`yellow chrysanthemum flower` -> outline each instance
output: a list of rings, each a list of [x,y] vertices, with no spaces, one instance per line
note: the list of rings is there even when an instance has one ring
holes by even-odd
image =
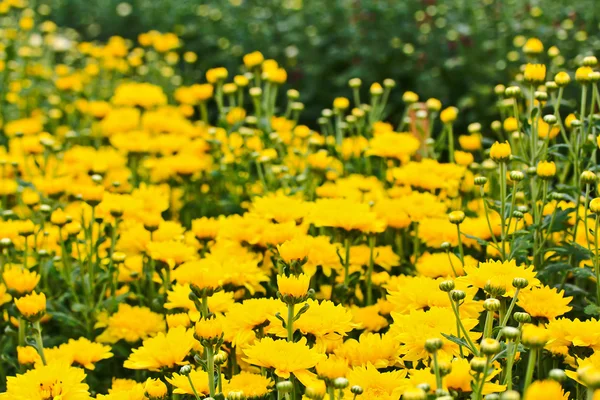
[[[471,286],[483,289],[488,283],[492,283],[496,287],[503,287],[506,291],[504,296],[510,297],[514,296],[515,289],[512,285],[514,278],[524,278],[528,280],[530,286],[538,286],[541,282],[537,279],[533,266],[527,267],[517,265],[515,260],[503,261],[496,261],[491,260],[479,263],[479,266],[467,265],[464,268],[466,276],[458,278]]]
[[[144,340],[142,346],[133,350],[129,357],[124,363],[124,367],[130,369],[147,370],[156,371],[162,368],[171,368],[177,365],[185,365],[184,359],[197,344],[197,342],[194,338],[193,331],[180,326],[169,330],[166,334],[161,332],[154,337]]]
[[[285,340],[274,340],[267,337],[258,341],[254,344],[243,351],[245,355],[244,360],[250,364],[267,368],[273,368],[276,375],[282,378],[289,378],[291,374],[302,374],[325,358],[326,356],[308,347],[306,338],[302,338],[299,342],[289,342]]]

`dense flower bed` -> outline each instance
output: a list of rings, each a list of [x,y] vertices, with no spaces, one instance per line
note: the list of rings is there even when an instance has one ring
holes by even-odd
[[[461,110],[405,91],[400,125],[387,123],[386,105],[397,84],[392,78],[366,87],[358,77],[348,81],[348,97],[335,98],[312,128],[297,122],[304,108],[301,92],[281,89],[287,78],[286,70],[257,51],[245,55],[237,72],[218,67],[208,70],[201,82],[189,82],[181,63],[197,58],[175,34],[153,31],[140,35],[136,44],[116,36],[104,43],[75,42],[61,29],[16,1],[3,1],[1,77],[2,147],[0,151],[0,260],[2,323],[0,374],[6,400],[155,399],[342,399],[519,399],[598,398],[600,383],[600,266],[598,239],[600,201],[597,197],[598,63],[594,56],[581,57],[577,70],[564,70],[554,61],[560,52],[532,37],[524,43],[521,54],[529,60],[511,83],[496,86],[498,120],[489,127],[473,122],[465,133],[454,131]],[[578,110],[567,115],[563,106]]]

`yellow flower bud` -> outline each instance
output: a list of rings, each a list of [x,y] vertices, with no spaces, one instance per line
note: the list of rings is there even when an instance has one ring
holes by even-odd
[[[302,300],[306,298],[308,292],[310,281],[310,277],[305,274],[301,274],[297,276],[292,275],[288,276],[277,275],[278,293],[284,298],[288,298],[293,301],[294,300]]]
[[[534,55],[542,53],[544,51],[544,47],[542,41],[537,38],[529,38],[524,45],[522,49],[525,54]]]
[[[545,81],[546,75],[546,66],[542,64],[527,64],[525,68],[524,75],[524,80],[531,84],[539,84]]]
[[[493,161],[500,162],[505,162],[509,160],[511,156],[512,152],[511,151],[511,147],[507,140],[503,143],[495,142],[492,146],[490,150],[490,156]]]
[[[223,332],[222,324],[220,320],[216,318],[212,318],[210,319],[200,319],[195,325],[195,335],[198,340],[214,341],[220,338]]]
[[[348,108],[350,104],[350,103],[348,99],[344,97],[339,97],[335,99],[334,98],[333,107],[335,109],[340,110],[344,110]]]
[[[594,212],[592,213],[600,214],[600,198],[595,198],[590,201],[589,206],[590,211]]]
[[[146,382],[144,387],[146,395],[150,400],[156,400],[165,399],[168,394],[168,390],[164,382],[159,379],[148,378]]]
[[[458,109],[455,107],[448,107],[441,112],[440,117],[441,121],[446,124],[452,123],[453,122],[457,119],[458,113]]]
[[[542,178],[546,179],[554,177],[556,173],[556,166],[554,162],[552,161],[540,161],[537,166],[537,175]]]
[[[590,75],[593,71],[591,67],[587,66],[581,66],[583,67],[579,67],[576,71],[575,77],[578,83],[584,84],[588,83],[591,79]]]
[[[558,86],[563,87],[569,84],[571,80],[571,78],[567,72],[563,71],[559,72],[555,75],[554,80]]]
[[[46,310],[46,297],[44,293],[39,293],[39,294],[34,291],[31,294],[15,299],[14,302],[18,310],[25,319],[32,321],[36,321],[40,319],[44,314]]]

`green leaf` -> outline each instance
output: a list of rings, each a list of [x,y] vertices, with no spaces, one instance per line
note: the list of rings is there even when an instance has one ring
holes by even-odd
[[[584,313],[587,315],[593,316],[597,316],[600,315],[600,308],[598,305],[594,304],[588,304],[584,309]]]
[[[449,335],[442,333],[441,333],[443,337],[452,342],[459,345],[464,347],[470,351],[471,353],[475,353],[475,352],[464,339],[460,338],[457,337],[453,335]]]

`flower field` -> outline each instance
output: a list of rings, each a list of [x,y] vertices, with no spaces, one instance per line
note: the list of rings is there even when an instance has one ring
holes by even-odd
[[[393,78],[373,83],[366,74],[348,80],[345,97],[333,97],[315,121],[304,117],[303,93],[291,87],[285,66],[255,50],[238,58],[235,69],[214,65],[198,78],[197,61],[211,54],[196,54],[174,33],[149,30],[133,40],[114,35],[105,41],[82,41],[25,0],[1,0],[0,5],[0,318],[0,400],[257,400],[600,399],[600,202],[597,154],[600,143],[600,64],[588,50],[565,62],[559,45],[532,37],[515,37],[512,52],[524,61],[509,80],[488,82],[496,100],[492,124],[463,119],[459,107],[403,89]],[[389,111],[393,102],[403,105],[398,113]]]

